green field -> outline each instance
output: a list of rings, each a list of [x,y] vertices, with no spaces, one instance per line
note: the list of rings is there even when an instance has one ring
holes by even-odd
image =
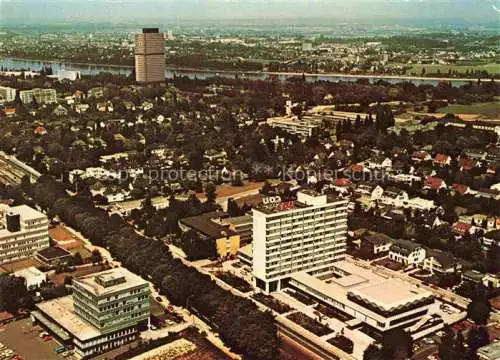
[[[484,116],[484,117],[498,119],[500,116],[500,102],[488,102],[486,103],[481,103],[469,105],[460,105],[456,104],[441,108],[436,111],[442,113],[463,114],[476,114]]]
[[[449,70],[455,71],[460,73],[464,73],[468,70],[472,70],[475,71],[480,70],[484,70],[491,74],[500,74],[500,64],[496,63],[488,63],[490,64],[474,65],[415,65],[407,71],[407,75],[413,75],[420,76],[422,73],[422,68],[425,68],[426,72],[426,75],[436,74],[439,70],[442,75],[448,74]]]

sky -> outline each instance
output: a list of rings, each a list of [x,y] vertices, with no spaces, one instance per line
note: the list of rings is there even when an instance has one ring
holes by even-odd
[[[478,23],[500,23],[500,0],[134,0],[0,0],[0,24],[23,23],[31,24],[70,21],[98,21],[116,23],[139,21],[150,19],[167,21],[187,19],[273,19],[318,18],[341,20],[369,20],[392,19],[403,21],[436,20]]]

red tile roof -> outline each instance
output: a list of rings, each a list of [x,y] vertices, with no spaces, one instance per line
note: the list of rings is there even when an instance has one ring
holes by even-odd
[[[476,162],[472,159],[461,158],[459,162],[460,166],[463,170],[469,170],[473,169],[476,165]]]
[[[436,190],[440,188],[444,182],[441,178],[430,176],[426,179],[425,186],[426,187],[428,187],[432,189],[436,189]]]
[[[457,192],[463,195],[464,194],[469,190],[469,186],[462,184],[453,184],[453,189]]]
[[[349,169],[353,172],[363,172],[364,170],[364,166],[361,164],[354,164],[349,167]]]
[[[463,235],[469,232],[473,225],[461,222],[457,222],[453,227],[453,231],[458,234]]]
[[[449,156],[445,154],[437,154],[434,160],[436,162],[442,164],[446,164],[449,159]]]
[[[417,151],[412,154],[412,158],[415,159],[424,160],[430,156],[430,154],[424,151]]]
[[[346,186],[351,183],[349,179],[345,178],[340,178],[342,179],[337,179],[334,181],[334,185],[337,186]]]

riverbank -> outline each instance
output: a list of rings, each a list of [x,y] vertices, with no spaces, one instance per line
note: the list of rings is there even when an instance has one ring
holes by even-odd
[[[268,76],[274,76],[282,78],[291,77],[300,77],[304,76],[313,80],[322,80],[337,79],[341,80],[346,79],[367,79],[373,81],[379,80],[427,82],[425,81],[438,82],[443,81],[450,82],[465,83],[477,81],[477,78],[466,78],[411,76],[406,75],[364,74],[340,73],[319,73],[297,72],[284,72],[262,71],[248,70],[250,71],[238,70],[216,69],[181,67],[170,64],[166,64],[167,72],[175,74],[176,72],[190,74],[188,73],[211,74],[214,76],[220,74],[237,76],[242,78],[256,76],[260,78],[264,78]],[[52,64],[60,66],[66,66],[70,69],[73,67],[85,67],[103,69],[122,69],[126,71],[132,71],[134,65],[105,64],[78,62],[69,62],[58,60],[48,60],[30,59],[14,57],[0,57],[0,64],[5,61],[44,64]],[[482,78],[481,81],[490,81],[490,78]],[[495,82],[500,82],[500,79],[494,79]]]

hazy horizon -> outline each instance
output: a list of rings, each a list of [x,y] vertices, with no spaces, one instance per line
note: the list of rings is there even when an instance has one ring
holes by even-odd
[[[315,18],[342,21],[382,21],[382,20],[415,22],[422,21],[437,21],[473,24],[500,24],[500,1],[496,0],[351,0],[347,2],[339,0],[254,0],[149,0],[141,1],[119,0],[0,0],[0,21],[1,25],[31,24],[42,24],[64,22],[98,22],[121,23],[158,22],[188,20],[227,20],[250,19],[294,19]]]

